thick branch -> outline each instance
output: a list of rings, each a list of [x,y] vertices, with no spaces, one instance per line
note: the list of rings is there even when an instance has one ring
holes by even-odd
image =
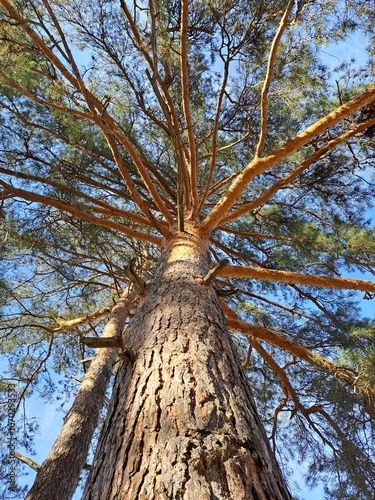
[[[364,398],[369,413],[373,415],[375,411],[374,407],[374,403],[375,394],[370,390],[361,386],[361,381],[358,374],[353,374],[352,370],[348,370],[344,367],[339,366],[318,354],[312,352],[308,349],[277,332],[259,325],[255,325],[249,324],[240,319],[238,315],[222,301],[223,310],[226,315],[229,328],[233,329],[251,337],[264,341],[273,345],[284,351],[285,351],[315,367],[328,373],[337,378],[353,391],[360,394]],[[252,342],[250,337],[249,342]]]
[[[357,97],[336,109],[307,128],[302,132],[286,143],[269,156],[262,158],[254,158],[238,175],[226,193],[220,200],[202,223],[202,231],[209,233],[219,225],[230,209],[239,198],[249,183],[254,177],[278,164],[287,157],[308,143],[314,138],[363,107],[371,102],[375,99],[375,85],[371,85],[368,89]]]
[[[290,173],[271,186],[260,196],[254,201],[244,204],[241,208],[232,211],[232,212],[222,219],[222,224],[235,219],[241,215],[252,210],[254,210],[265,203],[280,189],[289,184],[325,154],[337,146],[346,141],[350,138],[362,132],[375,124],[375,118],[374,118],[362,123],[356,127],[331,140],[324,146],[315,152]]]
[[[375,283],[367,280],[362,280],[347,278],[337,278],[313,275],[302,274],[294,272],[284,271],[262,268],[242,266],[228,266],[220,270],[219,275],[228,278],[247,278],[291,284],[296,284],[326,288],[354,290],[368,291],[375,292]]]
[[[187,172],[188,154],[181,135],[178,117],[178,113],[175,107],[173,100],[170,95],[167,86],[161,77],[154,63],[153,59],[147,51],[147,44],[142,37],[134,20],[124,0],[120,0],[120,4],[134,37],[134,42],[152,71],[153,75],[150,79],[153,89],[162,109],[164,115],[171,128],[171,136],[179,162],[180,166],[183,171],[182,177],[186,182],[184,189],[186,193],[190,191],[189,184],[189,177]],[[160,95],[159,89],[160,87],[162,95]]]
[[[184,115],[187,128],[189,147],[190,152],[189,159],[189,173],[191,194],[192,208],[196,210],[198,201],[197,182],[197,153],[190,107],[189,96],[189,85],[188,62],[187,54],[188,50],[187,43],[187,38],[188,16],[189,11],[188,7],[189,3],[188,0],[183,0],[181,6],[181,23],[180,46],[181,81],[182,85],[182,99]]]
[[[68,81],[76,88],[80,88],[77,81],[74,77],[68,70],[57,56],[53,52],[37,33],[31,28],[29,24],[16,10],[11,4],[8,0],[0,0],[0,4],[6,9],[11,17],[21,25],[23,29],[27,34],[39,48],[46,58],[50,61],[52,65],[58,69],[64,77]]]

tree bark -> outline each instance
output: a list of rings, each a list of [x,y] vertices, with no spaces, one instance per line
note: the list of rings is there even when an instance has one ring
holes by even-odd
[[[78,484],[81,472],[85,463],[92,437],[96,427],[115,360],[118,356],[117,349],[99,349],[92,361],[84,377],[71,408],[64,420],[63,426],[49,454],[40,467],[33,485],[27,495],[25,500],[67,500],[72,497]],[[132,292],[129,298],[123,295],[113,309],[103,332],[102,338],[115,337],[121,335],[124,328],[126,318],[129,314],[129,303],[135,297]]]
[[[187,500],[222,499],[281,499],[291,499],[271,450],[252,398],[250,390],[233,348],[217,294],[211,284],[202,280],[208,271],[207,242],[186,233],[179,233],[165,245],[157,273],[148,288],[149,292],[143,305],[136,313],[127,329],[124,350],[129,350],[134,361],[118,372],[107,417],[86,486],[83,500],[120,499],[124,500],[181,499]]]

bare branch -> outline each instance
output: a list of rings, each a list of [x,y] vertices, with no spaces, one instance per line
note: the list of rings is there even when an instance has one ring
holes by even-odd
[[[34,470],[37,471],[40,469],[40,465],[36,462],[30,458],[25,456],[22,454],[16,451],[14,451],[13,454],[17,459],[26,464]]]
[[[56,323],[60,326],[53,328],[53,332],[58,332],[62,330],[72,328],[84,324],[86,324],[100,317],[107,315],[111,312],[111,307],[104,307],[94,312],[81,317],[70,320],[64,320],[60,318],[55,319]]]

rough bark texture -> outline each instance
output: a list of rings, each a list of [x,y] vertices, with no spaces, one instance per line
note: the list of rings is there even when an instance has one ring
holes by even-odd
[[[158,272],[149,287],[149,292],[144,304],[137,312],[127,330],[126,347],[133,355],[133,363],[118,373],[108,414],[84,494],[83,500],[122,499],[134,500],[173,499],[203,500],[208,499],[291,499],[269,446],[246,380],[234,353],[218,297],[211,284],[205,284],[202,279],[208,271],[206,249],[198,238],[180,233],[165,248]]]
[[[96,354],[89,367],[80,386],[71,409],[64,419],[64,424],[49,454],[41,466],[32,487],[28,493],[25,500],[67,500],[71,498],[78,484],[80,475],[85,462],[94,431],[97,425],[100,411],[103,405],[105,394],[115,361],[118,355],[117,349],[100,349]],[[113,309],[109,319],[103,331],[103,337],[111,337],[121,335],[129,312],[128,307],[129,300],[123,296]]]

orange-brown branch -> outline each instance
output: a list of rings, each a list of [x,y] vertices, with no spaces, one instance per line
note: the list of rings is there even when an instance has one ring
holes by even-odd
[[[275,270],[255,267],[241,266],[228,266],[220,271],[219,275],[228,278],[247,278],[291,284],[298,284],[302,285],[326,288],[354,290],[358,290],[370,292],[375,292],[375,283],[367,280],[363,280],[346,278],[337,278],[313,275],[302,274],[294,272]]]
[[[375,99],[375,85],[371,85],[368,89],[358,96],[345,104],[339,107],[307,128],[302,132],[286,143],[269,156],[262,158],[254,158],[238,175],[226,193],[215,206],[210,213],[202,223],[202,231],[209,233],[219,225],[230,209],[239,198],[249,183],[254,177],[278,164],[284,159],[311,141],[311,140],[335,125],[347,117],[371,102]]]
[[[256,209],[268,201],[277,191],[293,181],[295,179],[304,171],[308,169],[308,168],[325,154],[340,144],[346,141],[350,138],[362,132],[375,124],[375,118],[374,118],[362,123],[356,127],[331,140],[324,146],[322,148],[315,152],[290,173],[278,181],[264,192],[263,194],[253,201],[245,204],[240,208],[232,212],[222,219],[222,224],[235,219],[247,212]]]
[[[43,184],[52,186],[58,189],[87,200],[93,204],[91,205],[86,205],[80,204],[80,207],[96,213],[102,213],[110,216],[121,217],[130,220],[147,227],[152,227],[152,225],[146,218],[131,212],[117,208],[103,201],[88,195],[69,186],[64,185],[51,179],[43,178],[33,175],[27,174],[23,172],[18,172],[0,167],[0,173],[17,178],[20,178],[39,182]]]
[[[72,205],[44,196],[22,189],[17,189],[1,180],[0,179],[0,184],[4,189],[4,195],[7,196],[18,197],[30,201],[44,204],[56,208],[61,211],[69,213],[78,218],[87,222],[114,230],[133,238],[153,243],[159,245],[161,244],[161,239],[150,234],[135,231],[122,224],[106,219],[97,217],[83,212]]]
[[[240,332],[249,337],[249,343],[253,337],[259,340],[264,341],[273,345],[284,351],[288,352],[294,356],[321,370],[327,372],[341,381],[353,391],[359,393],[366,401],[368,409],[371,414],[375,413],[374,404],[375,393],[367,388],[363,389],[358,374],[354,373],[344,367],[339,366],[318,354],[312,352],[308,349],[286,337],[281,333],[259,325],[249,324],[240,319],[236,313],[223,302],[222,303],[223,310],[227,318],[228,327],[232,329]]]
[[[198,201],[197,180],[197,150],[195,141],[194,132],[189,100],[189,85],[188,62],[187,52],[188,52],[187,36],[189,5],[188,0],[183,0],[181,6],[180,49],[180,58],[182,91],[182,101],[184,114],[187,130],[190,154],[189,157],[189,172],[192,206],[193,210],[196,210]]]
[[[318,411],[317,407],[311,407],[308,409],[304,407],[300,401],[298,396],[285,372],[276,362],[273,358],[261,345],[253,336],[251,342],[254,348],[260,355],[276,375],[279,379],[285,396],[282,402],[286,402],[287,397],[290,397],[294,404],[296,409],[303,415],[325,443],[333,448],[332,444],[321,432],[310,417],[311,413]],[[274,424],[273,433],[272,437],[274,437],[276,421]],[[276,417],[277,419],[277,412]]]
[[[112,311],[112,307],[105,307],[101,309],[94,312],[81,317],[70,320],[64,320],[60,318],[54,319],[59,326],[52,329],[53,332],[57,332],[66,329],[75,327],[84,324],[86,324],[94,320],[107,315]]]
[[[268,106],[268,101],[269,89],[272,79],[275,60],[278,48],[283,34],[287,26],[287,22],[294,4],[294,0],[289,0],[288,4],[280,22],[278,29],[273,40],[268,60],[266,76],[263,87],[261,97],[261,127],[259,139],[255,155],[256,157],[260,157],[263,149],[267,134]]]
[[[120,131],[102,103],[86,88],[72,57],[70,62],[75,70],[76,76],[72,75],[51,49],[34,30],[30,27],[28,22],[19,14],[7,0],[0,0],[0,2],[13,18],[19,22],[24,30],[39,48],[45,56],[77,90],[85,100],[91,112],[92,113],[85,117],[98,124],[103,130],[102,123],[105,123],[109,130],[113,133],[129,154],[153,199],[169,224],[173,224],[173,218],[165,205],[145,167],[144,163],[129,139],[124,133]],[[34,96],[27,96],[31,98]]]

